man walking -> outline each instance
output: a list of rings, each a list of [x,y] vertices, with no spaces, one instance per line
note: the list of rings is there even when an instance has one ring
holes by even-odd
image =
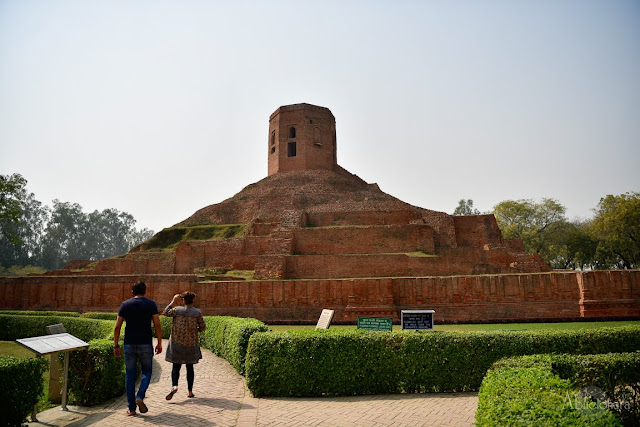
[[[153,348],[152,339],[151,322],[153,321],[157,338],[157,344],[155,348],[155,354],[160,354],[162,350],[162,333],[157,306],[154,301],[145,297],[147,285],[143,282],[139,281],[133,285],[132,290],[133,297],[123,302],[120,307],[114,331],[114,356],[121,357],[122,351],[119,346],[119,340],[122,323],[126,321],[124,343],[124,349],[126,373],[125,381],[128,404],[127,416],[136,415],[136,405],[142,414],[149,410],[144,403],[145,394],[150,382],[152,371]],[[135,385],[138,361],[140,361],[141,369],[141,379],[137,395],[135,391]]]

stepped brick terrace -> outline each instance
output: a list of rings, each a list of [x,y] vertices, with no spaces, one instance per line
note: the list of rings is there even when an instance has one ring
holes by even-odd
[[[324,307],[336,310],[335,322],[355,322],[360,315],[390,316],[397,322],[402,309],[435,309],[438,322],[470,322],[597,318],[631,318],[640,316],[640,271],[575,272],[553,271],[539,255],[526,253],[520,240],[504,239],[493,215],[454,216],[406,204],[337,165],[336,121],[328,109],[303,103],[279,107],[270,117],[267,144],[268,176],[221,203],[204,207],[185,220],[164,230],[123,256],[92,262],[74,261],[65,268],[39,277],[0,278],[0,308],[112,311],[129,295],[130,285],[139,278],[150,284],[149,297],[168,301],[175,292],[191,289],[198,294],[199,303],[205,314],[255,317],[271,323],[314,323]]]

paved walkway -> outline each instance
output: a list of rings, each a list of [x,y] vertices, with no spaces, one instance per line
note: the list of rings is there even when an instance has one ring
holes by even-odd
[[[57,407],[38,414],[38,421],[29,426],[85,426],[102,425],[111,427],[144,425],[177,426],[279,426],[473,426],[477,402],[477,393],[380,395],[331,398],[253,398],[246,388],[244,379],[224,360],[203,349],[203,359],[195,367],[194,399],[187,398],[185,368],[181,371],[180,388],[171,401],[166,401],[165,397],[171,388],[171,364],[164,360],[164,354],[154,357],[153,375],[145,401],[149,409],[148,413],[130,417],[126,416],[126,396],[117,398],[97,407],[68,406],[69,411],[62,411]]]

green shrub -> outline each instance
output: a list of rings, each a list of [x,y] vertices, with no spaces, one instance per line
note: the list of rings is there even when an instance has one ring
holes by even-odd
[[[172,324],[173,318],[171,317],[164,316],[160,315],[160,320],[162,331],[162,338],[168,340],[170,337],[171,332],[172,328]],[[152,327],[152,332],[154,337],[156,337],[155,327]]]
[[[617,426],[622,424],[621,418],[625,425],[638,425],[638,409],[640,365],[640,353],[624,353],[620,354],[578,355],[545,355],[527,356],[504,359],[495,363],[488,372],[480,388],[478,409],[476,413],[476,426],[511,425],[584,425]],[[614,410],[619,414],[620,419],[614,414]]]
[[[6,315],[2,314],[0,317],[0,340],[6,340],[11,341],[22,338],[47,335],[46,326],[61,323],[65,326],[65,331],[84,341],[88,341],[92,339],[112,338],[115,321],[112,321],[74,317],[42,316]]]
[[[33,409],[34,405],[43,391],[43,373],[49,368],[46,358],[18,358],[10,356],[0,356],[0,391],[0,426],[12,426],[21,425]]]
[[[571,353],[580,354],[635,351],[640,348],[640,327],[629,327],[574,331],[413,332],[369,332],[356,330],[302,331],[256,334],[251,337],[247,351],[245,372],[248,387],[255,396],[309,396],[409,392],[445,392],[477,390],[490,366],[496,361],[504,357],[531,354],[556,353]]]
[[[552,370],[562,378],[570,379],[574,385],[584,390],[596,392],[599,397],[604,400],[606,407],[619,414],[625,425],[640,426],[640,352],[635,353],[603,354],[584,356],[575,356],[553,357]]]
[[[117,358],[113,356],[113,341],[105,339],[89,341],[89,348],[70,352],[68,386],[69,384],[69,403],[90,406],[102,403],[112,398],[122,395],[125,391],[125,367],[124,356]],[[59,355],[62,365],[64,355]]]
[[[23,310],[25,311],[17,310],[3,310],[5,311],[0,310],[0,315],[21,315],[25,316],[29,315],[34,316],[49,316],[72,317],[80,317],[82,313],[76,312],[71,312],[49,311],[41,311]]]
[[[83,313],[81,317],[95,319],[112,320],[116,321],[118,314],[117,312],[86,312],[88,313]],[[162,339],[169,339],[171,331],[172,322],[171,318],[160,315],[160,321],[162,329]],[[152,333],[153,337],[156,337],[155,328],[152,324]],[[123,329],[121,332],[121,336],[124,336]],[[125,323],[123,326],[127,324]]]
[[[335,329],[318,331],[303,330],[274,333],[258,333],[251,337],[247,353],[246,368],[247,385],[255,397],[270,396],[305,396],[375,394],[396,393],[400,391],[397,374],[401,364],[397,354],[403,338],[389,333],[381,333],[356,330]]]
[[[107,320],[111,320],[115,321],[117,318],[118,313],[116,312],[86,312],[81,314],[81,317],[84,318],[98,319]]]
[[[204,333],[201,337],[201,345],[210,350],[218,356],[227,360],[240,374],[244,374],[245,360],[248,345],[250,337],[257,332],[264,332],[269,329],[265,324],[255,319],[249,318],[239,318],[224,316],[205,316],[206,329]]]

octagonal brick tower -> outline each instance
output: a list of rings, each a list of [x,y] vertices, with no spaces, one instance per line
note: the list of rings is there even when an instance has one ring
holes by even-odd
[[[291,105],[281,106],[270,116],[268,143],[268,176],[280,172],[284,172],[319,169],[330,170],[336,170],[337,164],[335,118],[328,108],[303,103]]]

